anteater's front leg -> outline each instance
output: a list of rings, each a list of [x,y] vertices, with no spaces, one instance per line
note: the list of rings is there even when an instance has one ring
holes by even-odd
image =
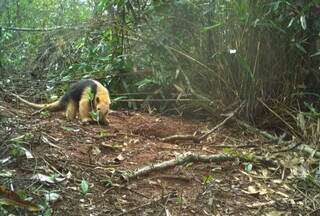
[[[77,102],[75,102],[72,100],[70,100],[67,105],[66,112],[66,116],[67,120],[71,120],[70,121],[74,120],[78,112],[78,107],[76,103]]]
[[[89,99],[85,98],[82,98],[79,103],[79,110],[80,118],[83,123],[87,123],[92,121],[91,117],[90,116],[90,103]]]

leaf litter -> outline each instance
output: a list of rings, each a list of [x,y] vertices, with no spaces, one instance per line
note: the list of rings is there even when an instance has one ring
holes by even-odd
[[[14,130],[13,137],[24,137],[24,134],[32,133],[32,137],[25,139],[19,148],[24,150],[21,155],[12,156],[10,150],[12,144],[8,141],[0,159],[4,168],[0,173],[1,189],[0,198],[10,211],[17,212],[32,210],[40,211],[40,205],[43,212],[51,211],[58,215],[265,215],[270,216],[303,214],[312,210],[311,206],[305,206],[306,200],[310,200],[313,189],[297,190],[299,182],[292,180],[292,176],[308,175],[307,169],[303,164],[282,158],[282,167],[269,167],[259,163],[254,164],[231,161],[216,163],[189,163],[153,172],[128,182],[121,182],[118,177],[121,173],[136,170],[142,167],[173,159],[178,155],[188,152],[200,154],[217,154],[226,152],[221,146],[235,147],[249,144],[243,152],[259,154],[267,150],[268,143],[253,134],[245,133],[242,129],[224,127],[213,133],[205,139],[198,143],[186,140],[167,142],[162,141],[165,137],[182,134],[193,134],[211,130],[206,122],[188,120],[177,117],[161,116],[135,112],[125,112],[117,111],[116,115],[109,115],[110,124],[108,127],[96,125],[82,125],[77,122],[66,122],[62,113],[54,113],[45,119],[35,115],[30,118],[27,111],[22,111],[18,118],[11,118],[9,127]],[[12,195],[12,189],[23,192],[32,196],[32,203],[17,195]],[[48,204],[37,205],[44,202]]]

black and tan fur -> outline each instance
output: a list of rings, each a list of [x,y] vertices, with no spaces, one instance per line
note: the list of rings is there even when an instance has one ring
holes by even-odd
[[[70,88],[61,98],[56,101],[52,103],[44,104],[38,104],[30,102],[24,99],[19,96],[14,94],[14,96],[26,104],[34,108],[47,110],[52,111],[57,111],[66,110],[66,117],[69,121],[74,119],[79,112],[79,116],[82,122],[89,122],[96,121],[91,118],[90,112],[93,111],[97,112],[98,116],[99,123],[107,124],[109,122],[106,118],[109,111],[111,102],[108,90],[99,82],[95,80],[81,80],[70,87]]]

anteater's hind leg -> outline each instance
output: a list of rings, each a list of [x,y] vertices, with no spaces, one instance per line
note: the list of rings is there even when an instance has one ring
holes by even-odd
[[[66,116],[67,120],[71,120],[70,121],[74,120],[78,112],[78,107],[77,103],[72,100],[70,100],[67,105],[66,112]]]

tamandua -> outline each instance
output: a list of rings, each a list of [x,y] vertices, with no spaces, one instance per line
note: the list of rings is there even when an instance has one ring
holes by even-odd
[[[73,120],[79,112],[80,119],[84,123],[92,122],[98,120],[99,123],[106,124],[110,123],[106,118],[109,111],[111,102],[108,90],[99,82],[95,80],[88,79],[79,81],[71,86],[70,88],[61,98],[54,102],[46,104],[38,104],[30,102],[22,98],[18,95],[12,94],[21,101],[30,106],[34,108],[52,111],[57,111],[66,110],[66,118],[69,120]],[[91,111],[97,112],[97,118],[96,120],[92,118]]]

